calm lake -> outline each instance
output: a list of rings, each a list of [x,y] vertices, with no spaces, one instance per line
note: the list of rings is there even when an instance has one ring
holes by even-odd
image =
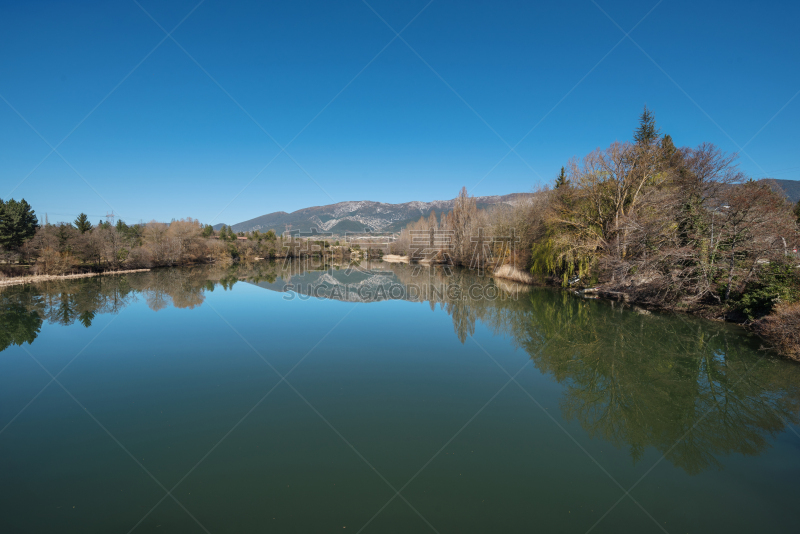
[[[582,299],[562,290],[520,287],[467,271],[378,263],[353,268],[297,262],[288,265],[263,262],[252,266],[172,269],[0,289],[0,533],[247,532],[571,532],[797,532],[800,519],[800,428],[800,366],[774,358],[741,328],[681,315],[652,313],[611,302]]]

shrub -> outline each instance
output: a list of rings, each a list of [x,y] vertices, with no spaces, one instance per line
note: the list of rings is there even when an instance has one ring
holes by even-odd
[[[218,241],[209,244],[209,254],[210,258],[214,263],[222,265],[229,265],[233,263],[233,258],[228,245],[228,244]],[[232,244],[231,247],[235,248]]]
[[[238,251],[239,255],[241,261],[248,263],[255,261],[257,254],[257,248],[249,243],[245,243],[240,246]]]
[[[132,249],[127,255],[124,262],[125,266],[129,268],[147,268],[153,265],[152,257],[148,248],[138,247]]]
[[[757,319],[765,316],[772,312],[776,305],[783,303],[791,303],[800,300],[800,269],[795,268],[794,262],[775,261],[761,266],[755,278],[747,283],[740,294],[733,302],[734,308],[743,313],[750,319]]]
[[[74,262],[70,256],[60,253],[54,249],[50,248],[45,248],[40,254],[36,261],[34,269],[37,274],[52,275],[60,275],[66,273],[74,266]]]
[[[788,304],[780,304],[775,307],[774,313],[753,324],[753,329],[767,340],[783,355],[800,362],[800,302]]]

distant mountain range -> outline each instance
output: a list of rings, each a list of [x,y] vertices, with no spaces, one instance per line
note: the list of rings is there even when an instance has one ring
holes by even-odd
[[[232,225],[232,229],[236,232],[260,231],[265,232],[271,229],[280,234],[286,230],[307,232],[313,229],[322,232],[331,232],[340,236],[347,232],[362,232],[366,229],[378,232],[397,232],[410,222],[418,220],[422,216],[429,216],[431,211],[436,211],[438,215],[453,210],[455,199],[426,202],[416,201],[399,204],[392,204],[370,201],[347,201],[328,205],[305,208],[291,213],[281,212],[271,213]],[[499,204],[512,204],[516,201],[532,196],[532,193],[516,193],[502,196],[487,196],[475,198],[479,209]],[[217,231],[223,224],[217,224],[213,228]]]
[[[794,180],[788,180],[768,179],[776,184],[786,195],[793,203],[797,203],[800,199],[800,181]]]
[[[306,232],[315,229],[320,232],[331,232],[337,235],[342,235],[347,232],[362,232],[366,229],[378,232],[395,232],[423,216],[429,216],[431,211],[435,211],[440,215],[452,210],[455,200],[415,201],[398,204],[391,204],[372,201],[348,201],[327,205],[306,208],[289,213],[281,211],[271,213],[231,225],[234,232],[248,232],[257,230],[265,232],[271,229],[278,233],[288,230]],[[533,193],[515,193],[510,195],[476,197],[477,206],[481,209],[500,204],[512,204],[516,201],[530,197]],[[800,201],[800,181],[769,179],[794,203]],[[213,229],[219,230],[223,224],[216,224]]]

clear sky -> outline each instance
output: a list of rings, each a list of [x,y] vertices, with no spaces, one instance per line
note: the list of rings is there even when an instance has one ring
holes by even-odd
[[[462,185],[478,196],[525,191],[552,180],[562,164],[601,146],[630,138],[644,103],[654,111],[659,125],[680,147],[709,141],[739,154],[742,169],[752,175],[800,180],[800,31],[800,2],[574,0],[568,2],[417,0],[363,0],[267,2],[116,0],[92,2],[1,1],[0,14],[0,198],[24,198],[52,221],[70,220],[83,210],[95,221],[112,209],[127,221],[192,217],[208,223],[234,223],[273,211],[286,211],[347,200],[396,202],[453,198]]]

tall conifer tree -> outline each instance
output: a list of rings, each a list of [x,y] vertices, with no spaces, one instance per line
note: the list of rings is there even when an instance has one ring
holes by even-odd
[[[88,216],[84,213],[80,213],[74,222],[75,227],[79,230],[81,234],[84,234],[92,229],[93,227],[92,223],[88,220]]]
[[[654,115],[645,104],[640,120],[638,128],[634,131],[634,141],[638,144],[645,145],[649,145],[655,142],[659,137],[659,130],[656,126],[656,123]]]
[[[4,203],[0,198],[0,246],[10,250],[16,250],[27,240],[34,236],[39,225],[38,220],[33,209],[24,199],[18,201],[11,199]]]
[[[555,188],[557,189],[566,186],[568,183],[568,179],[566,175],[565,168],[562,166],[558,175],[555,181]]]

